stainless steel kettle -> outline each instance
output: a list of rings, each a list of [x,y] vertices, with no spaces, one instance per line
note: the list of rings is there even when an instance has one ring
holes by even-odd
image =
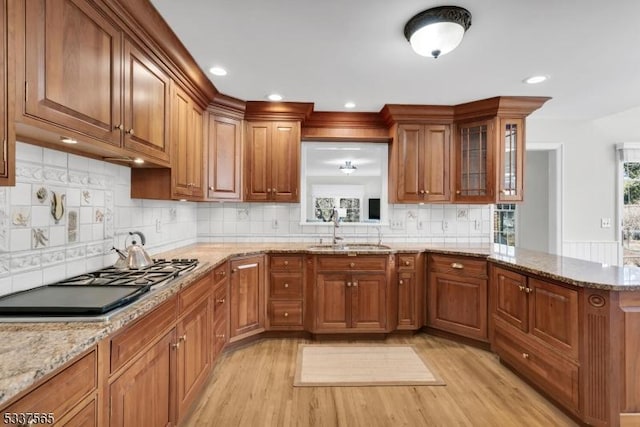
[[[123,251],[113,247],[112,249],[118,253],[119,258],[113,266],[119,269],[141,269],[149,266],[153,264],[153,260],[142,246],[147,242],[143,233],[139,231],[128,232],[130,236],[138,235],[140,239],[140,244],[139,246],[135,240],[132,240],[130,245]]]

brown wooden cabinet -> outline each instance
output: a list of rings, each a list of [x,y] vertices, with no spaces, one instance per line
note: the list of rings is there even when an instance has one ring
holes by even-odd
[[[175,329],[171,329],[139,357],[114,381],[109,385],[109,425],[114,427],[163,426],[173,425],[176,421],[172,387],[173,383],[172,374],[175,370],[177,344]]]
[[[65,0],[55,3],[44,0],[31,1],[24,3],[24,18],[19,20],[19,38],[25,46],[24,62],[16,80],[24,103],[18,119],[31,126],[39,126],[46,122],[48,130],[64,136],[69,130],[80,139],[84,136],[115,147],[123,148],[135,156],[139,154],[161,165],[169,165],[169,77],[149,52],[140,48],[124,34],[123,30],[93,3],[85,0]],[[79,147],[91,152],[107,153],[89,145]]]
[[[172,84],[172,131],[171,145],[173,150],[171,175],[172,183],[172,198],[183,198],[202,199],[204,195],[204,159],[203,152],[205,148],[203,143],[204,125],[204,111],[176,84]]]
[[[264,256],[252,256],[231,260],[230,265],[231,270],[230,285],[230,342],[236,341],[251,335],[263,332],[265,323],[264,302]]]
[[[450,200],[450,125],[399,124],[397,132],[397,139],[392,145],[392,150],[398,150],[391,156],[397,162],[391,169],[395,175],[396,190],[392,197],[397,202],[444,202]]]
[[[397,312],[397,329],[402,330],[418,330],[422,325],[422,318],[424,291],[423,256],[420,254],[397,254],[396,259],[397,283],[397,299],[398,303]]]
[[[208,180],[207,199],[212,200],[238,200],[242,199],[241,180],[242,120],[238,118],[225,116],[213,111],[207,113],[208,123],[208,153],[207,157],[208,169]]]
[[[491,279],[492,344],[495,351],[502,359],[518,369],[518,371],[550,393],[553,398],[575,413],[579,412],[580,404],[579,320],[579,294],[577,290],[552,282],[531,277],[496,266],[492,266]]]
[[[15,100],[8,80],[9,76],[8,68],[9,60],[8,13],[7,4],[7,0],[0,0],[0,107],[2,110],[0,114],[0,152],[0,185],[5,186],[10,186],[15,185],[15,149],[14,108]]]
[[[226,262],[214,269],[213,312],[213,338],[212,359],[216,359],[225,346],[229,336],[229,325],[228,321],[229,313],[229,300],[228,296],[229,278],[229,264]]]
[[[511,118],[501,117],[498,121],[498,160],[496,181],[498,184],[498,191],[497,198],[499,202],[519,201],[523,201],[524,155],[525,147],[524,142],[525,128],[524,130],[525,122],[523,118]]]
[[[456,124],[457,134],[455,140],[455,201],[471,203],[488,203],[495,199],[494,179],[495,145],[495,120],[485,120],[476,122]]]
[[[388,257],[362,255],[357,257],[329,256],[316,256],[316,268],[314,292],[314,332],[321,333],[356,332],[385,332],[388,328],[387,316],[390,311],[390,302],[387,269]]]
[[[271,255],[269,259],[269,283],[267,287],[267,330],[303,330],[304,308],[304,288],[303,255]]]
[[[245,201],[251,201],[299,202],[300,160],[300,122],[294,121],[289,122],[281,121],[247,121],[247,125],[245,149],[245,168],[244,173]]]
[[[465,257],[438,255],[429,255],[429,273],[427,302],[428,306],[427,326],[482,341],[488,341],[487,316],[487,262],[483,259],[476,259]]]

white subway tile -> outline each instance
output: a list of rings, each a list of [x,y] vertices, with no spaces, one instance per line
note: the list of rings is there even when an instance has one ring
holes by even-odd
[[[32,205],[32,185],[28,183],[17,182],[15,186],[11,188],[10,201],[13,206],[20,205]],[[36,183],[34,186],[40,188]]]
[[[16,160],[22,160],[34,163],[43,163],[43,148],[30,144],[18,142],[16,145]]]
[[[10,248],[12,252],[27,250],[31,249],[32,233],[31,227],[24,229],[12,229],[11,232],[10,244]]]
[[[23,273],[15,274],[12,279],[12,288],[14,292],[31,289],[35,287],[41,286],[43,283],[43,274],[42,270],[36,270]]]

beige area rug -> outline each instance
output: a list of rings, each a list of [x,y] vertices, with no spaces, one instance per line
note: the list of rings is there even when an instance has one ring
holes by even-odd
[[[441,378],[430,369],[427,364],[413,346],[409,345],[303,345],[299,346],[294,382],[294,386],[372,386],[421,385],[445,385]]]

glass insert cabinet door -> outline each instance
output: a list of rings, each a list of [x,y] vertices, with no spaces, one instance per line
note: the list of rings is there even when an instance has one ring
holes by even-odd
[[[459,125],[456,155],[457,178],[456,199],[460,200],[481,201],[490,199],[492,195],[490,185],[491,181],[492,159],[491,151],[493,146],[492,135],[492,121],[479,122]]]
[[[523,173],[524,151],[523,137],[524,131],[524,121],[520,119],[501,118],[500,121],[500,139],[498,177],[499,182],[498,199],[502,201],[521,201],[523,198]]]

